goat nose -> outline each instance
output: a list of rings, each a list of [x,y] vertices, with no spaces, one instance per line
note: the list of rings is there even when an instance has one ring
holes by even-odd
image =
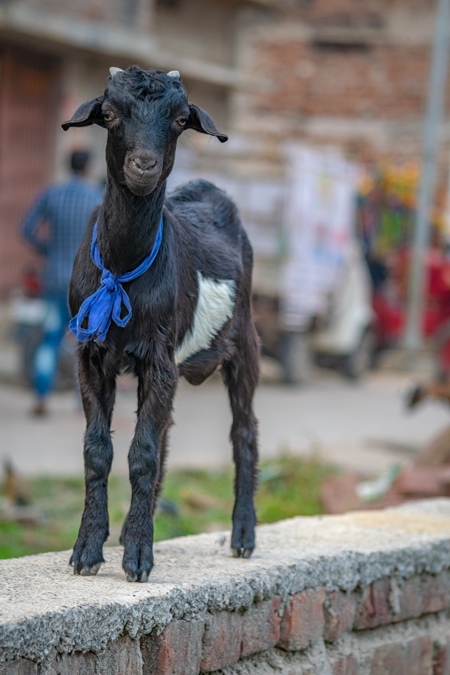
[[[142,154],[136,155],[131,158],[132,163],[138,170],[143,172],[148,171],[154,168],[157,163],[157,159],[154,155],[145,153],[147,154]]]

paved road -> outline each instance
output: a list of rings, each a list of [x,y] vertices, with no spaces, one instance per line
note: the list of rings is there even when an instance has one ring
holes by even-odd
[[[295,389],[273,384],[260,385],[256,399],[256,411],[260,421],[260,445],[262,458],[274,456],[283,451],[305,454],[316,451],[338,463],[368,473],[376,473],[400,458],[404,460],[408,455],[392,450],[396,445],[417,448],[450,422],[448,411],[437,403],[427,403],[414,414],[404,412],[401,399],[408,382],[407,377],[383,373],[373,375],[361,384],[348,383],[337,375],[321,372],[309,387]],[[52,401],[52,415],[45,419],[33,419],[28,413],[31,406],[31,397],[27,391],[7,385],[0,385],[0,458],[11,457],[23,474],[69,474],[82,472],[82,442],[84,420],[72,393],[57,394]],[[196,389],[183,382],[176,400],[175,411],[176,426],[172,430],[168,466],[216,466],[229,464],[231,455],[228,439],[230,416],[225,392],[220,381],[214,379]],[[134,425],[136,403],[133,387],[129,381],[122,381],[113,421],[115,453],[113,472],[125,472],[127,467],[126,457]]]

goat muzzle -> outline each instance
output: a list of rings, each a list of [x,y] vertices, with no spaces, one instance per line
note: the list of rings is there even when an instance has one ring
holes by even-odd
[[[154,188],[161,174],[161,164],[153,153],[146,152],[134,153],[127,158],[124,167],[124,173],[127,186],[133,193],[142,196],[150,193]]]
[[[137,154],[130,157],[128,163],[132,169],[137,171],[141,174],[148,172],[155,168],[158,162],[157,158],[152,154],[148,153],[142,154]]]

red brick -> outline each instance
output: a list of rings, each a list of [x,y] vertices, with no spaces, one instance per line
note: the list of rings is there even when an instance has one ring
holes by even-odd
[[[390,589],[391,582],[389,578],[384,578],[374,582],[363,591],[357,612],[354,624],[354,628],[359,629],[366,629],[389,623],[393,620],[389,599]]]
[[[324,588],[309,589],[292,596],[285,610],[281,625],[281,634],[278,646],[286,650],[292,651],[304,649],[310,644],[322,637],[324,630],[324,613],[323,608],[326,592]]]
[[[241,658],[249,655],[272,648],[277,644],[280,638],[280,626],[281,620],[278,612],[281,604],[281,599],[276,596],[273,599],[256,604],[242,615],[242,629]]]
[[[204,630],[204,621],[190,621],[178,620],[170,623],[160,635],[144,640],[141,648],[143,663],[143,675],[199,675],[202,650],[202,641]]]
[[[207,618],[203,640],[201,670],[208,672],[221,669],[227,666],[234,665],[239,659],[241,654],[242,632],[242,626],[243,622],[242,615],[236,612],[222,612]]]
[[[429,575],[427,583],[424,604],[424,613],[437,612],[448,607],[450,604],[450,580],[448,572],[444,572],[437,575]]]
[[[432,675],[433,671],[433,647],[431,638],[425,637],[415,637],[408,642],[400,644],[394,643],[377,647],[374,651],[369,668],[364,670],[369,675],[385,675],[389,674],[398,675]]]
[[[108,665],[106,652],[98,656],[93,653],[74,653],[72,654],[65,654],[57,657],[51,665],[47,675],[96,675],[96,665],[98,661],[104,666]],[[140,670],[131,670],[130,672],[141,675],[142,669],[140,666]],[[113,669],[111,672],[115,672]]]
[[[260,110],[277,113],[281,110],[285,112],[298,112],[313,116],[359,117],[363,115],[376,116],[385,119],[397,119],[420,113],[426,93],[426,83],[428,71],[428,49],[427,45],[413,46],[377,45],[370,52],[341,53],[318,49],[305,42],[293,42],[280,36],[280,43],[262,41],[255,43],[253,64],[256,73],[263,73],[277,84],[276,97],[254,97],[260,104]],[[285,62],[293,63],[293,68],[286,71]],[[414,80],[414,91],[410,89],[410,82]],[[305,75],[305,63],[310,72]],[[369,77],[368,73],[374,74],[376,70],[376,77]],[[394,61],[398,63],[397,67],[392,66]]]
[[[37,664],[27,659],[17,659],[15,660],[4,663],[0,663],[0,675],[37,675],[38,671],[37,668]]]
[[[396,620],[402,620],[421,616],[424,612],[424,607],[426,603],[427,585],[428,576],[417,575],[402,582],[399,588],[399,612],[395,617]]]
[[[450,644],[447,644],[446,646],[438,648],[435,652],[433,660],[433,675],[450,675]]]
[[[139,642],[129,637],[123,637],[109,644],[104,652],[95,656],[95,675],[100,672],[110,675],[143,675],[142,660]],[[74,660],[74,664],[78,664],[78,671],[71,667],[71,656],[68,657],[68,663],[69,667],[65,670],[59,669],[58,675],[73,675],[73,673],[81,675],[90,675],[92,663],[91,655],[75,654],[79,658]]]
[[[400,595],[400,618],[405,619],[417,617],[427,613],[437,612],[442,610],[449,606],[449,582],[447,573],[442,573],[438,575],[417,575],[408,579],[402,584]]]
[[[142,661],[139,643],[128,637],[124,637],[107,645],[106,650],[100,654],[76,652],[71,654],[62,654],[53,659],[45,671],[49,675],[95,675],[100,672],[110,675],[142,675]],[[0,675],[37,675],[39,670],[37,665],[28,659],[19,659],[5,664],[0,664]]]
[[[408,668],[407,675],[432,675],[433,669],[433,640],[429,637],[413,638],[407,646],[408,660]]]
[[[436,496],[446,494],[446,489],[449,483],[450,471],[448,466],[444,467],[436,467],[414,466],[405,469],[401,472],[396,481],[396,487],[401,494],[419,497]]]
[[[347,655],[349,656],[340,657],[336,659],[332,662],[332,671],[333,675],[358,675],[358,663],[353,655]]]
[[[444,572],[437,575],[416,575],[399,583],[395,590],[389,578],[379,579],[364,590],[360,599],[354,624],[355,629],[367,629],[403,620],[419,617],[424,614],[441,611],[450,605],[450,587],[448,573]]]
[[[407,664],[407,656],[404,649],[401,644],[390,644],[381,646],[375,649],[371,661],[370,666],[365,668],[366,672],[371,675],[385,675],[388,673],[392,673],[396,675],[410,675],[405,672]]]
[[[102,672],[108,673],[108,675],[143,675],[142,660],[139,642],[129,637],[124,637],[108,645],[105,652],[97,656],[95,673]],[[66,675],[72,675],[72,671],[68,670]],[[84,675],[84,671],[80,669],[80,675]]]
[[[324,604],[324,618],[325,622],[324,631],[324,639],[327,641],[333,641],[346,632],[352,629],[356,610],[356,600],[354,594],[335,591],[327,594]]]

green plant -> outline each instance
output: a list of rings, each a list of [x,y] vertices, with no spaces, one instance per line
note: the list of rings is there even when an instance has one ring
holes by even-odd
[[[233,503],[233,478],[231,469],[210,471],[188,469],[169,472],[165,480],[163,493],[155,519],[155,540],[159,540],[213,530],[230,529]],[[30,499],[39,517],[35,523],[0,522],[0,559],[42,552],[70,549],[75,541],[83,506],[84,484],[82,477],[58,478],[43,476],[29,481]],[[259,486],[256,498],[256,506],[259,523],[267,523],[297,515],[313,515],[321,513],[320,488],[323,481],[333,470],[314,456],[306,459],[284,455],[274,460],[266,461],[261,463]],[[113,475],[109,482],[109,507],[111,535],[107,545],[117,545],[123,521],[128,509],[130,496],[128,477]]]

